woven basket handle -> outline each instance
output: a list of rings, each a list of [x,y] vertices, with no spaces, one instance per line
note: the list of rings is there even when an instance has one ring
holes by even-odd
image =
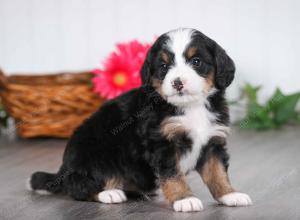
[[[0,89],[5,89],[7,84],[7,80],[6,77],[1,69],[0,70]]]

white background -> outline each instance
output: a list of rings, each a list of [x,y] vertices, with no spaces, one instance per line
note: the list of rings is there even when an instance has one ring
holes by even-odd
[[[237,96],[239,88],[243,86],[246,81],[258,85],[263,85],[262,98],[268,96],[278,85],[286,92],[292,92],[300,89],[300,74],[299,69],[300,55],[300,1],[293,0],[168,0],[45,0],[0,0],[0,66],[6,73],[27,72],[33,73],[50,72],[64,70],[79,70],[92,69],[100,65],[100,61],[113,49],[116,42],[125,41],[136,38],[142,41],[152,41],[157,36],[171,29],[179,27],[192,27],[200,30],[223,46],[234,60],[237,67],[236,79],[229,92],[231,98]]]

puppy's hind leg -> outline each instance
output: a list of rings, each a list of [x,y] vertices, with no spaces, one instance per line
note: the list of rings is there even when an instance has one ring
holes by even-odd
[[[111,177],[106,181],[105,182],[105,186],[103,191],[99,193],[94,196],[94,200],[99,202],[106,203],[121,203],[127,201],[127,198],[124,191],[122,190],[123,186],[123,180],[120,178]]]
[[[77,172],[73,172],[66,176],[64,182],[65,192],[74,199],[76,200],[83,201],[90,201],[93,199],[93,195],[97,192],[99,192],[103,185],[103,184],[96,183],[93,178],[89,177],[85,172],[79,172],[75,171]]]

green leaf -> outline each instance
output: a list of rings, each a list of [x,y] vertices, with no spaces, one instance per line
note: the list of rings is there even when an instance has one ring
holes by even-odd
[[[271,111],[278,108],[281,104],[281,102],[284,98],[285,97],[281,90],[278,88],[277,88],[274,93],[269,100],[268,100],[266,105],[269,109]]]
[[[300,92],[293,94],[286,96],[285,96],[278,101],[278,105],[274,109],[274,122],[279,125],[286,123],[291,120],[297,120],[298,114],[295,109],[298,102],[300,98]]]
[[[275,126],[265,106],[261,106],[253,103],[248,105],[247,115],[244,120],[241,121],[240,126],[240,127],[256,129],[265,129],[275,127]]]
[[[254,87],[248,83],[245,86],[244,91],[245,95],[246,95],[248,100],[252,103],[256,103],[257,105],[257,94],[261,87],[260,86]]]
[[[249,120],[245,119],[243,120],[239,123],[239,127],[243,129],[260,129],[261,127],[261,123],[258,123],[260,122],[253,120]]]
[[[245,129],[254,129],[263,130],[273,128],[275,127],[271,120],[267,119],[268,120],[262,120],[259,118],[246,118],[239,123],[239,127]]]
[[[278,87],[273,94],[269,99],[264,105],[259,104],[257,100],[258,92],[261,87],[255,87],[249,84],[246,84],[244,90],[245,97],[247,98],[247,103],[246,116],[240,123],[240,127],[244,128],[259,129],[264,129],[277,128],[291,121],[296,122],[300,124],[300,113],[295,110],[298,102],[300,98],[300,92],[295,93],[290,95],[284,95]]]

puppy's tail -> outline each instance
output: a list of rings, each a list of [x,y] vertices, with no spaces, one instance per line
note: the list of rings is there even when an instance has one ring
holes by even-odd
[[[32,174],[27,183],[27,186],[28,190],[34,191],[39,194],[45,194],[43,195],[54,193],[60,193],[62,190],[62,181],[57,174],[53,174],[44,172],[36,172]]]

